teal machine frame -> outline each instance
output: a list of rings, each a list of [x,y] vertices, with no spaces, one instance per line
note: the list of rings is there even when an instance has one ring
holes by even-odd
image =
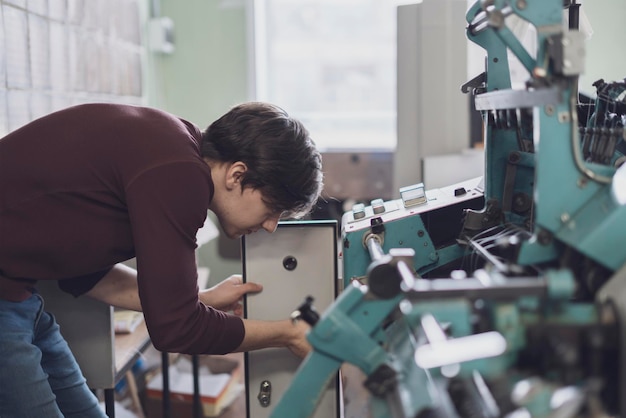
[[[440,240],[428,217],[443,208],[431,206],[421,185],[408,189],[409,197],[385,204],[398,209],[392,214],[382,214],[373,206],[346,213],[342,221],[344,291],[320,316],[314,315],[314,301],[307,300],[294,313],[312,324],[308,337],[313,349],[301,365],[290,387],[271,414],[273,418],[310,418],[324,388],[345,362],[355,365],[367,376],[364,385],[370,393],[369,408],[371,417],[415,418],[420,417],[541,417],[626,416],[624,339],[626,302],[626,249],[620,245],[626,232],[626,166],[622,166],[625,116],[624,83],[597,82],[598,97],[583,109],[578,90],[578,75],[584,71],[584,37],[577,29],[578,6],[573,0],[485,0],[476,2],[467,12],[467,37],[487,51],[485,72],[461,87],[465,93],[473,93],[476,109],[483,114],[485,153],[484,183],[469,190],[483,195],[478,207],[474,198],[455,201],[463,208],[458,216],[436,221],[460,224],[455,240]],[[536,29],[536,53],[529,53],[506,22],[515,16]],[[529,74],[524,88],[512,89],[508,55],[513,54]]]

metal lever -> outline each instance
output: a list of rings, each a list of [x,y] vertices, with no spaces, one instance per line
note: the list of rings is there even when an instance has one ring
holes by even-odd
[[[499,333],[495,331],[488,332],[456,338],[448,339],[434,317],[430,313],[423,316],[421,323],[429,343],[418,347],[415,352],[414,356],[416,364],[420,367],[426,369],[454,365],[470,361],[479,359],[499,356],[505,352],[507,347],[507,343],[504,337]]]
[[[301,319],[308,323],[310,326],[314,326],[318,321],[320,316],[313,306],[314,297],[307,296],[304,303],[297,308],[291,315],[291,320],[296,321]]]

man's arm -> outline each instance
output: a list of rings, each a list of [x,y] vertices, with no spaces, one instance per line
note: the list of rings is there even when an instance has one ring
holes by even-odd
[[[245,319],[244,322],[245,333],[244,340],[235,351],[242,352],[271,347],[286,347],[298,357],[304,358],[312,348],[306,339],[306,333],[310,327],[303,321],[296,321],[295,323],[290,320],[274,321],[264,321]]]
[[[304,321],[298,321],[294,323],[290,320],[274,321],[263,321],[244,319],[245,338],[235,351],[240,352],[272,347],[286,347],[299,357],[304,357],[311,349],[305,337],[309,327]],[[138,294],[137,279],[137,271],[123,264],[117,264],[85,295],[117,307],[138,311],[142,310]],[[257,292],[262,289],[260,285],[252,283],[242,283],[240,277],[236,275],[230,277],[219,284],[210,289],[200,292],[200,299],[206,304],[218,309],[232,306],[238,303],[243,295],[249,292]]]
[[[291,320],[273,321],[263,321],[247,319],[243,320],[245,332],[244,339],[235,352],[242,352],[271,347],[286,347],[299,357],[304,357],[312,349],[305,337],[309,327],[304,321],[298,321],[294,324]],[[222,310],[231,310],[239,317],[242,313],[241,300],[245,294],[261,292],[262,286],[252,282],[244,283],[240,275],[233,275],[211,288],[200,292],[199,296],[201,301],[206,304]]]
[[[116,264],[86,295],[92,298],[117,307],[137,311],[142,311],[141,304],[139,299],[137,281],[137,271],[123,264]]]
[[[116,307],[138,311],[142,310],[138,293],[137,278],[136,270],[123,264],[117,264],[85,295]],[[232,311],[237,315],[241,315],[242,311],[240,303],[244,295],[251,292],[260,292],[263,287],[253,282],[243,283],[240,275],[233,275],[209,289],[199,291],[199,298],[204,304],[223,311]]]

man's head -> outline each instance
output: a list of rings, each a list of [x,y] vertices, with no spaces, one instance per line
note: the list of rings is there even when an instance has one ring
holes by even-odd
[[[242,163],[245,168],[240,175],[241,192],[247,188],[259,191],[268,207],[275,213],[283,213],[283,217],[299,217],[309,212],[317,200],[322,189],[323,179],[321,164],[321,156],[305,127],[278,107],[267,103],[251,102],[236,106],[209,126],[203,133],[201,149],[202,155],[207,161],[219,164],[227,164]]]

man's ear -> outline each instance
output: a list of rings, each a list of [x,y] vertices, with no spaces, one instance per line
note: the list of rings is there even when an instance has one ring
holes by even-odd
[[[243,175],[247,170],[247,165],[240,161],[238,161],[231,164],[227,170],[226,175],[226,187],[230,190],[242,187],[241,186],[241,182]]]

